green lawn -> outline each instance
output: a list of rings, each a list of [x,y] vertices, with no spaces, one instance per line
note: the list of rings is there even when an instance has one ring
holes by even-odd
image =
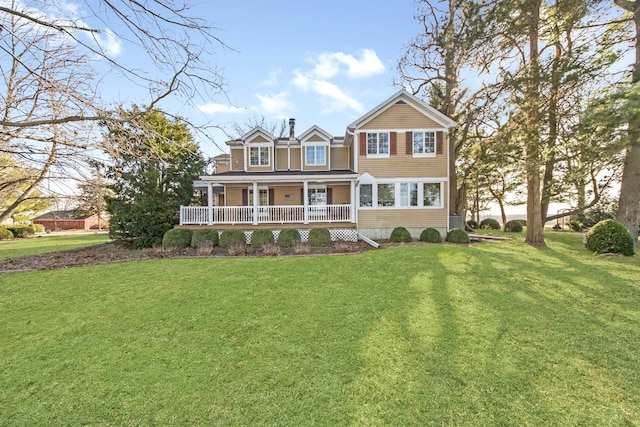
[[[50,271],[3,274],[0,282],[0,425],[116,425],[441,426],[600,426],[640,425],[640,257],[593,256],[582,247],[580,234],[548,233],[548,249],[527,247],[520,241],[483,243],[470,246],[438,245],[407,245],[355,255],[317,257],[154,260]]]
[[[109,242],[109,238],[106,234],[84,233],[77,233],[77,234],[58,236],[39,236],[31,238],[26,238],[16,239],[9,241],[0,241],[0,259],[4,259],[28,255],[33,255],[77,248]]]

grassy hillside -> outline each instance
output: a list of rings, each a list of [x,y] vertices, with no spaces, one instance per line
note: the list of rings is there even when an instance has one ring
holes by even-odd
[[[580,234],[548,234],[548,249],[529,248],[520,241],[483,243],[470,246],[438,245],[407,245],[350,256],[156,260],[61,270],[0,274],[0,425],[328,425],[471,425],[632,425],[640,423],[640,261],[639,257],[593,256],[582,247]]]

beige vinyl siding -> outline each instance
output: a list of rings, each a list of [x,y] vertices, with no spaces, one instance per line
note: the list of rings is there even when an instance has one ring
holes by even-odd
[[[325,140],[321,135],[315,134],[314,134],[307,139],[305,139],[305,141],[316,142],[326,142],[326,138]]]
[[[242,189],[248,187],[233,187],[227,186],[225,191],[226,201],[225,206],[242,206]]]
[[[302,205],[301,194],[302,185],[298,186],[282,186],[268,187],[273,188],[274,192],[274,201],[275,205],[279,206],[298,205]],[[286,195],[289,195],[293,198],[290,200],[286,200]]]
[[[350,204],[350,185],[330,185],[327,187],[332,189],[332,204]]]
[[[350,169],[349,160],[349,147],[330,147],[330,164],[332,170],[345,169]]]
[[[235,171],[240,170],[244,170],[243,152],[244,152],[243,148],[233,148],[230,150],[231,158],[231,170]]]
[[[251,143],[257,143],[272,142],[270,141],[261,135],[256,135],[255,137],[250,140],[246,141],[250,144]]]
[[[410,228],[416,227],[421,228],[433,227],[436,228],[445,228],[448,224],[448,209],[386,209],[381,208],[375,209],[358,210],[358,227],[366,229],[403,227]]]
[[[220,173],[229,171],[230,169],[229,163],[217,163],[216,166],[216,173]]]
[[[385,111],[374,117],[369,121],[360,126],[361,129],[398,129],[439,128],[443,127],[409,105],[394,105]]]
[[[275,169],[278,170],[287,170],[288,168],[288,148],[284,147],[285,148],[276,148],[276,154],[275,159],[276,157]]]
[[[377,178],[401,178],[424,177],[447,177],[447,158],[445,154],[440,154],[435,157],[422,157],[414,158],[412,154],[405,154],[406,132],[397,132],[397,154],[388,156],[390,158],[368,158],[364,155],[359,156],[358,163],[358,172],[361,173],[367,172]]]
[[[301,149],[298,147],[294,148],[291,148],[291,170],[301,170]]]

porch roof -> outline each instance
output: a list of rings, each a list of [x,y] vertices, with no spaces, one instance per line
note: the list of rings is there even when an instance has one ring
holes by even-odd
[[[358,177],[358,173],[350,170],[332,170],[328,171],[280,171],[258,172],[234,171],[229,171],[218,174],[205,176],[201,176],[199,182],[205,184],[209,183],[222,184],[252,182],[297,182],[313,180],[322,181],[355,181]]]

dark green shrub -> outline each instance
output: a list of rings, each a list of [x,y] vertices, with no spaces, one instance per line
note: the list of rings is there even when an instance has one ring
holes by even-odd
[[[500,230],[500,225],[498,221],[492,218],[487,218],[483,220],[479,223],[479,228],[484,229],[489,229]]]
[[[412,239],[411,235],[407,229],[403,227],[396,227],[392,232],[389,240],[392,242],[402,242],[407,243],[412,241]]]
[[[437,229],[433,228],[425,228],[427,229],[423,230],[420,236],[419,240],[425,242],[434,243],[438,243],[442,242],[442,237],[440,233]]]
[[[446,237],[446,241],[452,243],[469,243],[470,241],[468,233],[464,230],[456,228],[452,228],[448,233]]]
[[[256,230],[252,232],[250,243],[252,248],[259,248],[266,244],[273,243],[274,241],[273,233],[271,230],[261,229],[260,230]]]
[[[217,246],[219,242],[219,234],[217,230],[209,229],[197,229],[193,230],[192,237],[190,245],[194,248],[198,248],[202,243],[209,242],[209,245],[213,247]]]
[[[32,224],[29,226],[33,229],[34,233],[43,233],[45,232],[45,228],[44,225],[40,224]]]
[[[285,229],[280,231],[278,239],[278,245],[281,247],[293,247],[297,243],[301,242],[300,232],[296,229]]]
[[[32,237],[34,234],[34,230],[31,226],[27,225],[14,225],[10,226],[7,226],[6,229],[12,232],[12,233],[15,238],[25,238]]]
[[[521,223],[517,220],[510,220],[505,224],[504,229],[505,232],[521,232],[523,231],[523,227]]]
[[[331,245],[331,238],[329,230],[320,228],[310,230],[309,236],[309,244],[313,247],[327,247]]]
[[[242,230],[234,229],[223,230],[220,236],[219,243],[220,247],[229,248],[230,244],[234,243],[246,245],[246,238],[245,234]]]
[[[585,247],[595,253],[619,253],[629,257],[634,254],[634,244],[633,239],[629,231],[620,223],[612,219],[606,219],[593,226],[585,236]]]
[[[4,227],[0,227],[0,240],[9,240],[13,239],[14,236],[12,232],[6,228]]]
[[[475,220],[470,220],[466,223],[468,227],[475,230],[476,229],[478,229],[479,225]]]
[[[171,247],[187,247],[191,245],[193,231],[189,229],[181,228],[175,228],[167,231],[164,235],[162,241],[162,247],[166,248]]]
[[[517,221],[524,227],[526,227],[527,223],[526,219],[518,219],[514,220]]]

